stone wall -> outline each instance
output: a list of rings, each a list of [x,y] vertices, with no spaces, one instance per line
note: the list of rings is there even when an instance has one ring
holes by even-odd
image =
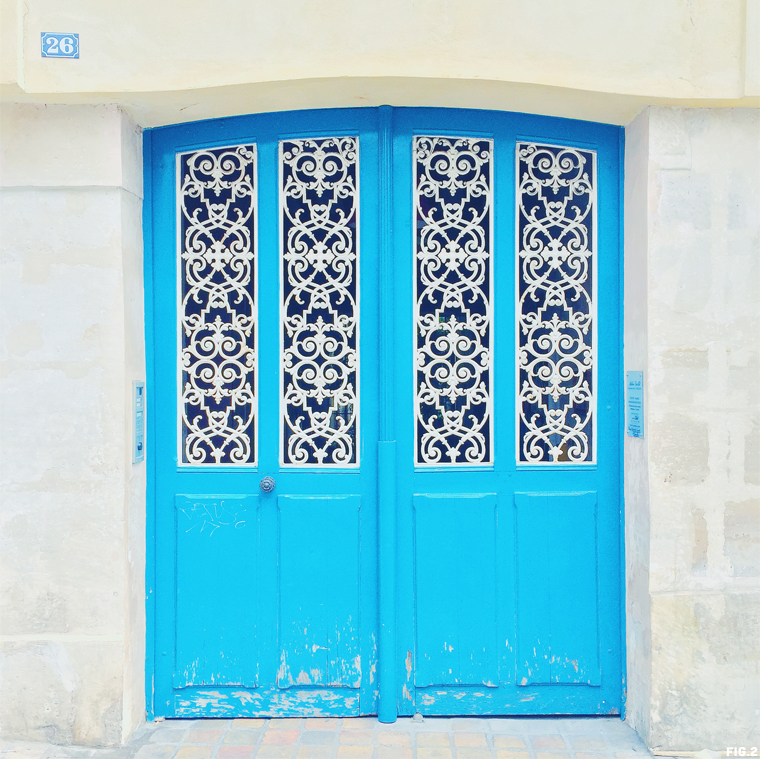
[[[110,744],[121,742],[144,717],[144,575],[145,465],[131,465],[131,382],[145,379],[141,225],[142,167],[140,130],[117,107],[4,105],[0,110],[2,145],[0,172],[0,360],[1,474],[0,518],[0,729],[4,736],[63,743]]]
[[[131,382],[144,379],[140,131],[117,107],[6,105],[0,109],[2,144],[0,183],[0,356],[1,474],[0,515],[0,730],[4,736],[83,744],[119,743],[143,720],[144,662],[145,467],[131,464]],[[627,661],[627,718],[653,748],[674,752],[759,744],[752,730],[760,724],[760,507],[760,213],[760,111],[648,108],[627,128],[625,224],[625,369],[645,371],[646,384],[645,438],[625,441]]]
[[[760,112],[756,110],[648,108],[627,130],[626,223],[626,369],[645,369],[647,398],[646,439],[626,441],[627,577],[629,719],[655,750],[722,750],[733,745],[757,745],[760,738],[760,330]]]

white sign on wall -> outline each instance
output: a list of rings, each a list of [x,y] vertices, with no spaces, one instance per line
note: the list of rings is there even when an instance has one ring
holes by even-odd
[[[145,457],[145,437],[144,432],[145,424],[144,420],[145,416],[145,382],[133,382],[133,435],[132,462],[137,463],[143,461]]]
[[[629,437],[644,438],[643,429],[643,371],[630,371],[626,373],[626,432]]]

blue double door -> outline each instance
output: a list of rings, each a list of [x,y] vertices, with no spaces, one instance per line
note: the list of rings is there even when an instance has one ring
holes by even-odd
[[[622,710],[619,268],[619,130],[608,126],[496,112],[381,108],[259,115],[146,131],[146,251],[151,355],[149,413],[148,703],[156,716],[429,715],[614,714]]]

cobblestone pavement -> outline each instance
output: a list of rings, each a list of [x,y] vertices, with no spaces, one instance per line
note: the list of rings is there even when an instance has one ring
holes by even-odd
[[[500,718],[428,718],[418,722],[408,718],[399,719],[395,724],[381,724],[374,718],[298,718],[292,719],[238,719],[170,720],[141,727],[127,746],[98,749],[19,742],[0,743],[0,757],[7,758],[314,758],[629,758],[652,757],[638,736],[627,724],[616,718],[542,718],[522,719]]]

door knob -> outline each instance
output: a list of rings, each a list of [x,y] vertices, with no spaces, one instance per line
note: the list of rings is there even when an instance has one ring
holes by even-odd
[[[274,479],[270,476],[265,476],[260,482],[260,487],[261,491],[265,493],[269,493],[273,491],[276,484]]]

